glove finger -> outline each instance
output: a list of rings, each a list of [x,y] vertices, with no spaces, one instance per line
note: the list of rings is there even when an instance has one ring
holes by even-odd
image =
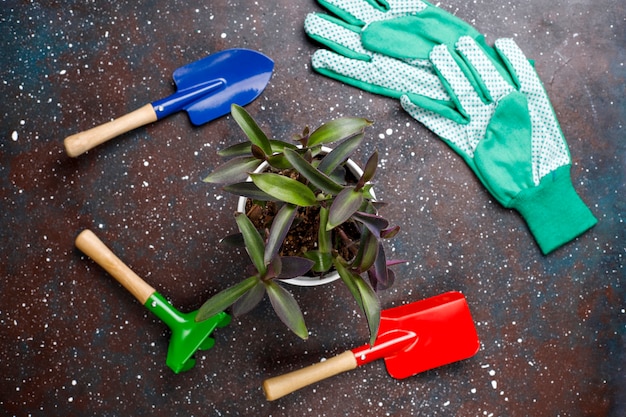
[[[417,120],[446,142],[467,161],[472,159],[476,143],[472,141],[468,141],[465,132],[465,125],[442,115],[440,111],[435,112],[425,107],[423,103],[416,104],[409,96],[405,95],[401,97],[401,106],[408,112],[410,116]]]
[[[353,26],[330,16],[322,14],[315,14],[311,13],[305,18],[304,29],[308,36],[326,46],[337,53],[353,59],[368,61],[371,59],[371,53],[365,50],[361,44],[359,31],[358,27]]]
[[[491,101],[497,101],[514,90],[512,86],[504,79],[492,61],[480,47],[473,38],[467,36],[463,36],[456,42],[456,48],[473,72],[475,81],[483,84],[477,88],[487,93],[487,99]]]
[[[318,0],[319,4],[321,5],[331,12],[347,22],[354,25],[363,26],[372,21],[384,19],[385,9],[374,0]]]
[[[428,6],[420,0],[317,0],[321,5],[350,24],[364,26],[369,23],[376,21],[393,18],[399,16],[420,12]]]
[[[429,68],[411,66],[402,61],[389,58],[379,55],[373,55],[370,61],[351,59],[342,55],[326,50],[318,50],[312,56],[312,67],[319,72],[368,91],[396,98],[409,93],[444,102],[449,102],[450,98],[436,74]]]
[[[430,59],[434,67],[440,76],[442,83],[447,90],[451,98],[455,103],[460,113],[470,121],[472,116],[480,113],[485,105],[481,99],[475,88],[454,58],[446,45],[438,45],[431,50]]]

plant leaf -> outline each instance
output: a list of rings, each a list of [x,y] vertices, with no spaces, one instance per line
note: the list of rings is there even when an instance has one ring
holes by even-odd
[[[342,186],[314,167],[297,153],[295,151],[286,149],[284,153],[286,159],[290,162],[293,167],[316,187],[327,193],[335,195],[339,193],[343,190]]]
[[[313,266],[310,268],[315,272],[325,272],[329,270],[332,265],[332,257],[331,253],[327,252],[322,252],[319,250],[310,250],[303,254],[304,257],[313,261]]]
[[[263,298],[266,288],[262,281],[259,279],[253,287],[251,288],[232,304],[232,311],[233,315],[238,316],[242,315],[248,312],[258,305]]]
[[[248,141],[244,141],[230,146],[224,149],[217,152],[219,156],[226,157],[249,156],[251,155],[251,148],[252,142]],[[296,145],[290,143],[284,142],[280,140],[270,139],[269,141],[272,149],[272,153],[282,152],[286,148],[293,149],[297,149]]]
[[[278,174],[268,173],[250,174],[253,181],[261,190],[282,201],[304,207],[315,205],[317,201],[315,196],[309,188],[296,180]]]
[[[231,113],[234,119],[246,135],[251,142],[261,148],[266,155],[271,155],[272,153],[271,143],[265,134],[260,128],[256,122],[243,107],[233,104],[231,107]]]
[[[264,262],[266,265],[276,256],[291,226],[296,214],[296,206],[289,204],[284,204],[273,219],[264,253]]]
[[[253,157],[238,157],[230,160],[217,168],[202,180],[205,182],[210,183],[233,183],[243,181],[248,177],[249,173],[255,170],[261,165],[262,161]]]
[[[363,309],[368,323],[370,334],[370,345],[371,347],[374,343],[378,333],[378,329],[380,324],[381,312],[380,302],[377,295],[370,285],[359,275],[355,275],[355,283],[360,292],[363,304]]]
[[[363,170],[363,173],[357,184],[357,189],[361,189],[366,183],[372,179],[376,171],[378,164],[378,152],[376,151],[371,155],[366,164]]]
[[[359,208],[363,201],[363,195],[352,186],[351,187],[345,187],[335,198],[330,208],[329,215],[329,220],[327,226],[327,230],[331,230],[335,227],[347,221]]]
[[[234,247],[242,248],[245,247],[245,243],[243,239],[243,235],[240,233],[236,233],[228,235],[220,240],[219,243],[227,246]]]
[[[287,256],[283,257],[280,257],[282,264],[282,268],[281,273],[276,277],[279,279],[288,279],[304,275],[305,274],[310,271],[314,264],[312,260],[294,256]]]
[[[375,236],[381,236],[381,232],[388,227],[389,223],[386,219],[380,216],[372,214],[357,211],[353,214],[353,218],[365,225]]]
[[[261,190],[253,182],[245,181],[224,186],[222,189],[232,194],[249,198],[253,200],[260,201],[279,201],[279,200],[266,193]]]
[[[352,137],[338,145],[322,159],[318,167],[319,170],[328,175],[330,175],[335,169],[349,158],[362,142],[365,136],[363,132]]]
[[[362,132],[365,127],[373,123],[363,118],[357,118],[347,117],[345,118],[339,118],[324,124],[315,130],[308,138],[308,146],[311,147],[323,144],[328,144],[346,139]]]
[[[195,320],[197,322],[205,320],[225,310],[260,281],[259,275],[254,275],[235,285],[218,293],[206,301],[198,310]]]
[[[376,261],[378,253],[379,242],[375,235],[374,235],[368,230],[363,230],[361,237],[358,254],[353,264],[362,272],[367,271]]]
[[[366,316],[370,333],[370,345],[373,345],[377,335],[380,322],[380,303],[378,297],[374,291],[359,274],[355,273],[345,265],[343,260],[339,257],[335,260],[334,264],[342,280],[348,288],[359,306]]]
[[[239,229],[243,236],[246,248],[247,251],[253,263],[257,270],[262,276],[266,274],[267,270],[266,264],[264,262],[264,243],[261,236],[249,218],[244,213],[236,213],[236,221]]]
[[[272,280],[265,282],[266,289],[272,305],[277,315],[286,326],[298,336],[305,340],[308,338],[308,331],[301,311],[294,297],[285,289],[276,282]]]
[[[382,230],[381,233],[381,238],[388,239],[390,239],[396,236],[400,230],[400,228],[397,224],[396,226],[386,229]]]

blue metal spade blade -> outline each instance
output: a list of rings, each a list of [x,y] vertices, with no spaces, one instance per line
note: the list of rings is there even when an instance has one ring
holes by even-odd
[[[159,120],[175,112],[186,110],[193,125],[201,125],[229,113],[232,104],[244,106],[258,97],[265,88],[271,77],[274,65],[273,61],[264,55],[256,51],[245,49],[230,49],[212,54],[207,57],[179,68],[172,75],[177,88],[177,92],[167,97],[151,103]]]

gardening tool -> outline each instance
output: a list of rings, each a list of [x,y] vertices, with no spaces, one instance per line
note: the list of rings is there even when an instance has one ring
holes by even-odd
[[[85,230],[77,236],[75,243],[78,248],[102,267],[129,291],[141,303],[167,324],[172,332],[166,360],[167,365],[176,373],[191,369],[195,363],[193,356],[196,351],[210,349],[214,344],[214,339],[209,337],[216,327],[225,327],[230,321],[230,316],[223,312],[199,322],[195,321],[197,311],[189,313],[182,313],[177,310],[162,296],[127,266],[90,230]]]
[[[403,379],[421,372],[471,357],[479,350],[479,342],[476,330],[465,298],[460,292],[449,292],[434,297],[382,311],[378,337],[372,347],[368,344],[345,352],[327,360],[296,371],[268,379],[262,384],[267,400],[275,400],[298,389],[378,359],[384,359],[389,374],[394,378]]]
[[[261,53],[245,49],[229,49],[214,54],[174,70],[173,79],[177,87],[177,92],[165,98],[146,105],[119,118],[86,131],[68,137],[63,141],[66,152],[70,157],[75,157],[100,144],[121,134],[136,128],[161,119],[175,112],[185,109],[194,125],[201,125],[229,113],[231,104],[246,105],[259,96],[266,86],[271,76],[274,65],[273,61]]]

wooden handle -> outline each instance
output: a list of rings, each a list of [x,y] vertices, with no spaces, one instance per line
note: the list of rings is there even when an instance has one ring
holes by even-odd
[[[263,384],[263,388],[266,398],[271,401],[282,397],[303,387],[357,367],[357,363],[356,359],[351,351],[347,351],[330,359],[299,370],[265,380]]]
[[[148,284],[127,266],[90,230],[85,230],[77,236],[75,242],[76,246],[84,253],[92,259],[110,274],[132,294],[143,305],[156,290]]]
[[[157,116],[152,104],[147,104],[142,107],[134,111],[109,122],[85,131],[67,137],[64,141],[65,152],[71,157],[76,157],[98,145],[103,143],[121,134],[129,131],[157,120]]]

